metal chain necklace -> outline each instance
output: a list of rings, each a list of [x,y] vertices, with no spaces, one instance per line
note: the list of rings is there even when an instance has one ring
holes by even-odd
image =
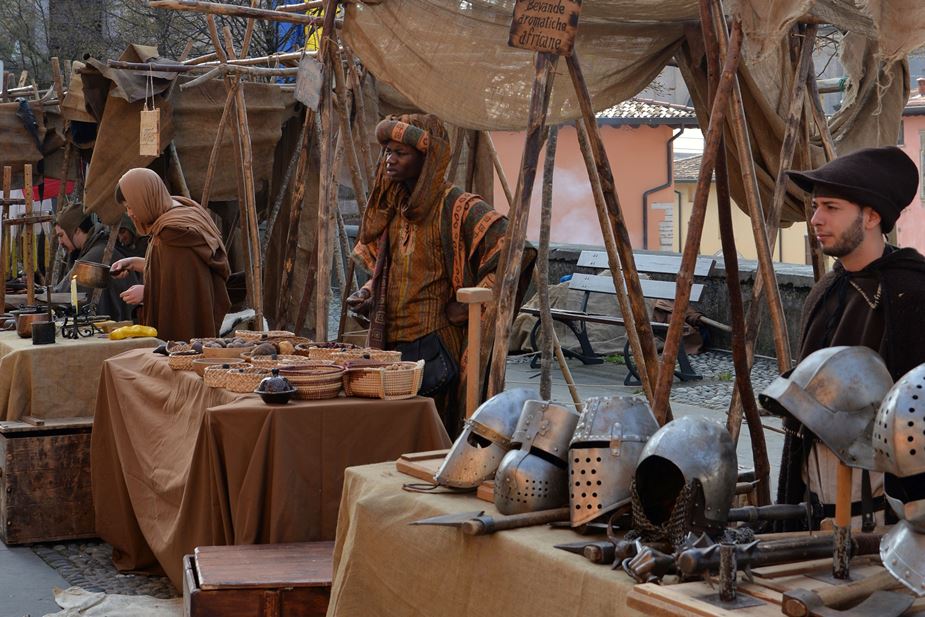
[[[878,284],[876,291],[872,299],[868,297],[866,293],[854,281],[849,279],[850,285],[857,291],[872,310],[876,310],[880,303],[882,288],[882,282]]]

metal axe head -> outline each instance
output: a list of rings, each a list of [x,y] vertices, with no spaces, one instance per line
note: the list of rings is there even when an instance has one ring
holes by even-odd
[[[408,523],[411,525],[430,525],[460,527],[464,523],[483,515],[485,511],[473,511],[462,513],[443,515],[422,519]]]
[[[796,600],[803,610],[796,612],[785,610],[786,615],[805,615],[815,617],[898,617],[912,605],[914,598],[907,594],[889,591],[876,591],[862,602],[851,608],[843,609],[838,609],[825,606],[816,592],[802,589],[788,591],[787,596],[792,600]]]

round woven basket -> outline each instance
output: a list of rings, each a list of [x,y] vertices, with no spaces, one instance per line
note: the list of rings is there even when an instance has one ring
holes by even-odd
[[[358,348],[351,350],[338,352],[331,355],[330,359],[339,364],[345,364],[352,361],[361,360],[367,360],[375,362],[390,363],[394,363],[401,362],[401,352],[366,348]]]
[[[207,358],[229,358],[233,359],[240,358],[243,353],[247,353],[253,350],[254,346],[252,345],[247,347],[203,347],[203,355]]]
[[[203,357],[201,353],[189,353],[189,351],[171,352],[168,357],[168,365],[175,370],[194,370],[193,361],[196,359]]]
[[[244,362],[230,362],[220,365],[207,367],[203,373],[203,381],[206,386],[211,387],[225,387],[227,373],[234,368],[244,368],[250,366]]]
[[[404,399],[416,396],[420,388],[423,375],[424,361],[420,360],[416,362],[397,362],[384,366],[357,366],[348,368],[344,376],[344,387],[346,395],[369,398],[378,398],[388,400]]]
[[[243,330],[235,330],[235,337],[247,340],[259,341],[264,339],[277,338],[290,338],[295,337],[295,333],[282,330],[261,331]]]
[[[317,400],[333,398],[339,395],[342,388],[345,371],[343,367],[331,364],[299,365],[292,368],[281,368],[280,372],[296,389],[295,397],[304,400]]]
[[[240,393],[250,393],[254,391],[260,383],[261,380],[271,374],[271,370],[268,368],[250,366],[246,367],[237,367],[226,370],[223,387],[233,392]]]
[[[307,364],[309,359],[300,355],[273,354],[269,355],[250,356],[246,358],[249,362],[255,366],[267,368],[277,368],[287,366],[295,366]]]

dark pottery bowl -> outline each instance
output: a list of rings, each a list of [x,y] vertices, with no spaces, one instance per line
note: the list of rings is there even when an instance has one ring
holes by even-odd
[[[297,391],[296,389],[291,389],[277,392],[270,392],[259,390],[254,390],[254,392],[260,395],[265,404],[276,405],[287,404],[291,398]]]

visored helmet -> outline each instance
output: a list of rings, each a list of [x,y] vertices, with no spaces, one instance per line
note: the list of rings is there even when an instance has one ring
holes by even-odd
[[[777,377],[759,396],[759,401],[765,409],[778,415],[790,414],[804,424],[846,465],[870,469],[874,467],[874,451],[872,445],[873,423],[878,407],[893,383],[886,365],[877,353],[867,347],[859,346],[851,347],[839,346],[821,349],[809,355],[787,376]]]
[[[657,525],[665,524],[677,506],[678,497],[690,489],[690,530],[715,532],[724,529],[733,498],[738,474],[736,453],[731,437],[725,427],[708,419],[685,416],[669,422],[656,431],[643,448],[635,473],[635,485],[642,511],[651,523]]]
[[[435,481],[438,485],[459,488],[476,488],[481,482],[492,478],[506,452],[511,449],[513,435],[525,402],[540,397],[538,392],[528,388],[518,388],[500,393],[482,403],[466,422],[463,430],[455,442],[435,475]]]
[[[658,429],[658,424],[646,401],[628,396],[589,398],[581,415],[570,444],[569,455],[570,518],[572,527],[577,527],[613,510],[629,500],[637,461],[646,442]]]
[[[512,440],[519,449],[509,451],[502,460],[495,477],[494,502],[499,511],[504,514],[514,514],[548,509],[563,506],[568,503],[566,460],[569,442],[579,418],[575,411],[555,403],[532,400],[525,403]]]

